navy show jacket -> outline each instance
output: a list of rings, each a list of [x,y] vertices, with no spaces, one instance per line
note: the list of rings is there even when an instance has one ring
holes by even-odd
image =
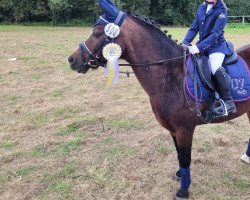
[[[207,53],[208,55],[219,52],[229,55],[233,53],[231,51],[228,47],[224,37],[224,28],[227,22],[227,8],[222,0],[218,0],[216,4],[206,13],[207,8],[207,4],[205,2],[199,6],[197,10],[195,19],[182,43],[187,45],[191,43],[199,31],[199,39],[196,45],[201,53]]]

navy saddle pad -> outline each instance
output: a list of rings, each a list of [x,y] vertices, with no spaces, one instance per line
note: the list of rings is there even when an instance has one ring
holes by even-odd
[[[225,67],[227,72],[231,78],[231,85],[232,95],[235,102],[242,102],[246,101],[250,99],[250,72],[245,61],[239,56],[238,55],[238,60],[236,63],[228,65]],[[188,73],[186,81],[186,88],[188,92],[188,93],[192,99],[195,99],[194,90],[194,83],[193,79],[194,75],[194,65],[190,55],[187,60],[187,69]],[[214,91],[208,90],[203,84],[197,72],[196,77],[196,78],[198,86],[198,97],[199,101],[207,102],[211,101],[211,98],[214,98]]]

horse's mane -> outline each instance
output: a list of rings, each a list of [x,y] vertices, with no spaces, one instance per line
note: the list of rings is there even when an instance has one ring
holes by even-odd
[[[172,39],[171,35],[168,35],[160,29],[161,26],[153,19],[148,18],[150,17],[145,17],[138,14],[133,13],[129,11],[127,11],[127,15],[135,19],[144,27],[148,28],[152,31],[156,33],[153,35],[160,38],[164,37],[163,38],[175,45],[179,46],[181,45],[178,45],[177,41]]]

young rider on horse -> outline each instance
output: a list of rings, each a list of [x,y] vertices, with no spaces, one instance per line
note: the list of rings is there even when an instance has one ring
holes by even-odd
[[[232,97],[231,90],[230,81],[226,72],[223,66],[223,62],[225,58],[225,56],[230,55],[233,53],[228,47],[224,37],[224,28],[227,22],[227,8],[223,1],[224,0],[205,0],[205,2],[199,6],[197,10],[195,19],[191,27],[187,33],[182,43],[184,45],[189,45],[193,40],[199,31],[199,39],[196,45],[189,46],[188,49],[191,54],[196,54],[200,53],[205,54],[209,56],[209,60],[212,73],[215,77],[216,83],[220,97],[224,102],[228,113],[237,111]],[[217,112],[213,114],[218,115]]]

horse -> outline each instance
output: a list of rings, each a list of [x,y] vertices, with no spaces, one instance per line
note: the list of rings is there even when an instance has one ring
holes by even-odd
[[[157,120],[163,127],[169,131],[173,139],[177,152],[180,169],[178,169],[176,174],[181,180],[181,187],[176,192],[175,199],[184,199],[188,198],[189,194],[188,188],[191,183],[191,177],[189,168],[191,163],[191,152],[193,136],[196,126],[204,124],[200,117],[190,108],[195,106],[194,101],[188,96],[187,98],[183,90],[183,80],[185,77],[185,72],[183,69],[183,50],[182,46],[168,36],[153,22],[147,19],[129,12],[120,28],[120,35],[115,39],[115,43],[119,44],[122,50],[122,54],[121,58],[130,63],[135,75],[143,88],[148,95],[153,112]],[[91,68],[98,68],[98,64],[105,62],[101,52],[107,38],[106,38],[103,25],[97,25],[93,27],[93,32],[85,42],[85,50],[83,50],[81,45],[68,59],[72,70],[85,74]],[[214,119],[211,123],[221,123],[241,116],[247,114],[250,122],[250,99],[242,103],[236,103],[237,113],[230,113],[227,117]],[[242,57],[250,70],[250,45],[246,45],[237,50],[238,55]],[[202,103],[201,106],[206,107],[206,103]],[[164,59],[164,62],[154,62]],[[151,67],[148,63],[154,63]],[[142,62],[142,66],[137,64]]]

